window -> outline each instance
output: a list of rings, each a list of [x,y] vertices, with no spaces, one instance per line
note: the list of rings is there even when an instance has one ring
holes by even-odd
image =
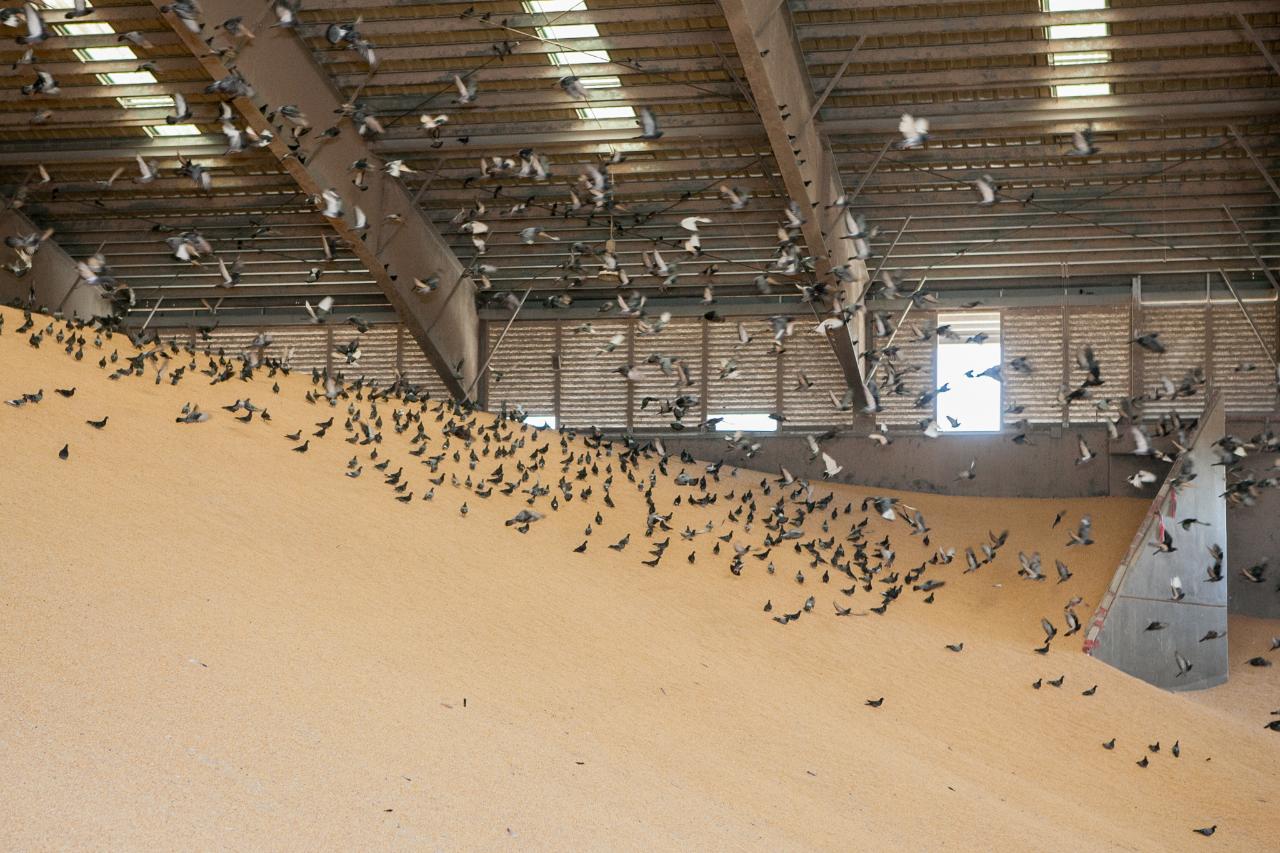
[[[198,126],[191,124],[161,124],[157,125],[146,126],[143,128],[147,135],[153,137],[172,137],[195,136],[200,135],[201,132]]]
[[[557,25],[554,21],[563,13],[587,10],[585,0],[526,0],[525,7],[528,12],[545,14],[548,24],[537,28],[539,36],[553,42],[560,42],[571,39],[598,38],[600,34],[596,26],[590,23]],[[610,63],[610,57],[607,50],[600,49],[591,51],[562,50],[548,54],[552,64],[562,66]],[[635,118],[636,114],[632,107],[624,105],[601,106],[576,106],[579,117],[588,120]],[[581,84],[585,89],[621,88],[622,84],[620,78],[614,75],[582,77]]]
[[[127,46],[117,46],[74,48],[73,53],[82,62],[129,61],[139,59],[134,50]],[[52,23],[51,29],[63,36],[108,35],[116,32],[110,23],[103,22]],[[126,72],[110,72],[97,74],[98,81],[104,85],[150,85],[159,82],[150,71],[137,70]],[[156,95],[152,96],[121,96],[116,99],[124,109],[162,108],[172,106],[173,100],[170,96]],[[195,136],[200,134],[199,128],[194,124],[166,125],[143,126],[143,130],[151,137]],[[44,0],[44,7],[50,9],[74,9],[74,0]]]
[[[166,95],[149,95],[147,96],[125,96],[117,98],[118,102],[127,109],[168,108],[174,105],[173,97]]]
[[[1103,22],[1048,26],[1045,30],[1049,40],[1067,39],[1100,38],[1109,36],[1109,25]],[[1104,50],[1053,53],[1049,55],[1050,66],[1074,66],[1110,62],[1111,52]],[[1066,84],[1053,86],[1054,96],[1062,98],[1077,97],[1092,97],[1110,95],[1112,90],[1110,83],[1094,83]],[[1099,10],[1106,8],[1106,0],[1043,0],[1043,7],[1046,12],[1061,12]]]
[[[776,432],[779,424],[766,413],[731,413],[718,416],[723,419],[714,427],[717,432]]]
[[[98,74],[99,81],[106,85],[148,85],[158,82],[156,77],[148,71],[136,71],[132,72],[117,72]]]
[[[962,313],[939,313],[937,321],[939,329],[949,329],[937,337],[936,380],[938,388],[949,386],[950,390],[936,394],[936,420],[942,432],[971,432],[1000,431],[1002,403],[1002,383],[1000,379],[981,375],[983,371],[1001,366],[1000,314],[992,312],[966,312]]]
[[[78,59],[85,62],[92,61],[125,61],[137,59],[137,56],[132,49],[126,46],[118,47],[101,47],[79,48],[73,50]]]
[[[527,415],[524,420],[525,424],[532,427],[552,429],[557,429],[557,423],[554,415]]]
[[[93,22],[89,23],[58,23],[52,25],[52,29],[61,35],[70,36],[97,35],[114,34],[114,30],[109,23]]]

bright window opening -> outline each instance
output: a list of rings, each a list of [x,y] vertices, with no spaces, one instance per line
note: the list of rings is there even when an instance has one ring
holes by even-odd
[[[137,56],[132,49],[126,46],[117,47],[101,47],[79,48],[74,50],[75,55],[83,62],[96,61],[124,61],[137,59]]]
[[[1001,365],[1000,318],[999,313],[966,312],[953,314],[939,313],[937,320],[939,326],[950,326],[950,335],[938,338],[937,353],[937,388],[948,386],[950,390],[936,394],[936,420],[942,432],[993,432],[1001,430],[1002,383],[999,379],[981,375],[984,371]]]
[[[97,75],[101,83],[108,85],[147,85],[157,83],[157,78],[148,71],[135,71],[133,72],[116,72]]]
[[[549,54],[553,64],[560,65],[590,64],[601,63],[605,61],[598,53],[593,53],[574,51],[567,51]]]
[[[171,125],[166,124],[162,125],[147,126],[143,128],[148,135],[152,137],[173,137],[196,136],[201,134],[199,127],[193,124],[175,124]]]
[[[530,12],[553,13],[571,11],[586,10],[585,0],[526,0],[525,7]]]
[[[151,109],[172,107],[174,102],[171,96],[164,95],[128,96],[116,98],[121,106],[127,109]]]
[[[716,416],[723,418],[715,427],[717,432],[776,432],[778,427],[778,422],[765,413],[731,413]]]
[[[114,30],[109,23],[93,22],[82,22],[80,23],[60,23],[51,25],[52,29],[61,35],[70,36],[99,35],[114,34]]]
[[[557,40],[587,38],[595,38],[599,36],[598,30],[594,24],[575,24],[573,25],[561,25],[540,27],[539,31],[543,38]]]
[[[532,427],[553,429],[557,429],[557,422],[555,416],[551,415],[527,415],[524,420],[524,423]]]
[[[1107,83],[1092,83],[1090,84],[1065,84],[1054,87],[1055,96],[1063,98],[1070,97],[1079,97],[1102,96],[1111,94],[1111,85]]]
[[[1111,51],[1083,51],[1081,52],[1069,52],[1049,54],[1050,64],[1054,66],[1068,66],[1103,63],[1111,60]]]
[[[596,38],[600,34],[595,24],[571,24],[557,25],[552,16],[546,26],[537,27],[540,37],[555,42],[569,39]],[[559,51],[548,54],[552,63],[558,66],[610,63],[609,52],[603,49],[590,51]],[[583,0],[525,0],[526,11],[533,13],[562,13],[572,11],[583,11],[588,8]],[[625,118],[634,118],[636,114],[631,106],[614,106],[592,107],[577,107],[579,118],[586,120]],[[586,89],[620,88],[622,84],[620,77],[610,75],[582,78],[581,85]]]
[[[1109,35],[1109,25],[1103,22],[1048,26],[1045,33],[1050,40],[1092,38],[1101,38]],[[1111,52],[1104,50],[1053,53],[1048,56],[1051,66],[1068,66],[1105,63],[1111,61]],[[1104,96],[1112,93],[1111,83],[1056,84],[1053,88],[1054,97],[1063,98]],[[1098,10],[1106,9],[1106,0],[1043,0],[1045,12],[1058,12]]]
[[[1057,12],[1106,9],[1106,0],[1045,0],[1045,11]]]
[[[1048,36],[1051,40],[1064,39],[1091,38],[1105,37],[1108,33],[1108,25],[1104,23],[1085,23],[1081,24],[1060,25],[1048,27]]]

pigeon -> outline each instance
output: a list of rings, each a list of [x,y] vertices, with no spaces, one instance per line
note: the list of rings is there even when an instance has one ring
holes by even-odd
[[[454,102],[463,105],[472,103],[476,100],[477,92],[477,82],[473,80],[467,82],[460,76],[456,74],[452,78],[459,95]]]
[[[587,99],[589,96],[582,82],[581,78],[575,75],[571,75],[559,78],[559,86],[564,93],[575,99]]]
[[[659,128],[657,120],[652,111],[647,107],[642,106],[638,110],[638,118],[642,131],[639,138],[646,140],[655,140],[663,136],[663,131]]]
[[[901,117],[898,128],[902,138],[895,146],[900,149],[912,149],[922,147],[928,138],[929,124],[928,119],[915,117],[905,112]]]
[[[1098,149],[1094,142],[1094,125],[1090,123],[1072,132],[1072,149],[1068,152],[1070,156],[1090,156],[1097,153]]]

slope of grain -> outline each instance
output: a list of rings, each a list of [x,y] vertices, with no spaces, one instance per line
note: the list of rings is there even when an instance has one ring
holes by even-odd
[[[797,555],[775,547],[776,575],[750,557],[742,577],[731,576],[711,537],[675,542],[658,568],[645,567],[642,496],[615,472],[614,500],[583,556],[571,552],[600,503],[570,502],[522,535],[503,525],[524,503],[441,484],[431,502],[396,503],[363,450],[345,444],[337,427],[301,455],[281,436],[336,413],[302,400],[307,377],[210,385],[198,374],[174,388],[144,379],[107,380],[96,359],[123,343],[119,337],[75,363],[50,339],[37,351],[13,331],[22,316],[7,310],[0,340],[0,398],[45,389],[41,405],[0,408],[0,775],[9,783],[0,822],[3,849],[95,848],[448,849],[901,849],[1088,850],[1267,849],[1280,832],[1275,790],[1280,740],[1252,718],[1146,686],[1079,653],[1078,637],[1057,641],[1048,657],[1035,655],[1041,615],[1056,620],[1071,594],[1096,603],[1144,508],[1137,501],[1017,501],[903,495],[929,516],[935,544],[978,545],[990,529],[1010,528],[1010,542],[994,564],[962,576],[960,561],[935,573],[948,582],[931,606],[909,593],[884,616],[833,617],[833,599],[863,612],[877,600],[860,590],[848,600]],[[1077,575],[1065,585],[1016,578],[1018,549],[1067,558]],[[1051,519],[1093,513],[1097,546],[1067,550]],[[403,465],[419,499],[428,484],[388,419],[382,454]],[[871,539],[891,533],[903,571],[924,559],[919,540],[877,518]],[[217,407],[246,395],[272,411],[272,423],[239,424]],[[815,593],[816,612],[782,627],[760,611],[765,599],[794,610]],[[727,505],[678,509],[674,526],[724,519]],[[185,400],[215,413],[207,424],[173,423]],[[724,471],[720,489],[758,487],[759,475]],[[360,480],[341,476],[354,450],[367,466]],[[1134,764],[1156,740],[1164,747],[1145,771]],[[1062,675],[1065,687],[1031,690],[1030,681]],[[655,493],[664,512],[677,489],[661,481]],[[633,544],[620,554],[603,547],[629,531]],[[543,482],[560,476],[554,444]],[[482,457],[472,476],[487,476],[497,462]],[[837,506],[864,494],[841,486]],[[1190,830],[1218,823],[1212,840]],[[468,475],[465,459],[441,470]],[[102,432],[83,421],[110,415]],[[842,536],[856,510],[831,528]],[[51,392],[76,385],[70,401]]]

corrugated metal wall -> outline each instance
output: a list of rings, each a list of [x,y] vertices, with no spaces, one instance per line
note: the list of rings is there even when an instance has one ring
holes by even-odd
[[[701,398],[685,417],[688,424],[726,413],[782,413],[787,427],[823,427],[850,424],[855,413],[838,411],[830,398],[844,396],[843,376],[828,342],[807,321],[799,324],[779,355],[772,345],[772,328],[765,317],[743,319],[750,343],[741,345],[737,321],[710,324],[699,318],[674,318],[658,335],[637,334],[634,321],[516,321],[494,355],[483,385],[489,408],[520,405],[530,414],[552,415],[568,426],[663,428],[672,422],[660,404],[682,394]],[[1148,412],[1198,413],[1204,393],[1171,401],[1164,399],[1162,376],[1178,385],[1190,371],[1201,370],[1210,385],[1222,392],[1228,414],[1257,415],[1275,412],[1279,401],[1268,356],[1235,303],[1211,304],[1144,305],[1132,313],[1129,304],[1050,308],[1007,308],[1000,311],[1005,406],[1022,406],[1022,414],[1005,413],[1006,425],[1024,418],[1034,423],[1064,423],[1064,389],[1078,388],[1086,376],[1076,360],[1088,346],[1101,366],[1102,385],[1090,389],[1091,397],[1069,403],[1066,421],[1082,424],[1116,416],[1116,401],[1129,396],[1131,387],[1162,396],[1147,406]],[[352,380],[358,376],[386,385],[400,375],[438,397],[445,393],[443,384],[403,325],[376,325],[363,335],[350,325],[216,328],[205,337],[193,330],[168,331],[161,336],[215,354],[239,355],[263,331],[273,338],[268,354],[287,360],[294,371],[330,366]],[[914,407],[919,395],[935,387],[936,312],[913,311],[894,340],[897,365],[919,368],[902,374],[903,394],[893,395],[883,366],[875,377],[884,410],[875,420],[890,427],[911,428],[934,415],[934,406]],[[1276,301],[1247,302],[1255,326],[1272,348],[1278,334]],[[1129,342],[1135,333],[1159,331],[1167,353],[1150,353]],[[332,348],[357,339],[363,356],[350,366]],[[679,373],[663,373],[662,361],[684,364],[691,384],[678,386]],[[485,353],[493,352],[505,323],[488,323]],[[616,371],[630,363],[641,376],[631,383]],[[1009,366],[1015,357],[1025,358],[1032,372],[1020,374]],[[623,339],[611,352],[606,346],[616,334]],[[562,370],[552,368],[558,351]]]
[[[843,397],[843,376],[828,342],[807,323],[800,323],[780,354],[775,353],[767,318],[742,319],[751,342],[741,345],[737,320],[710,324],[699,318],[675,318],[659,335],[636,335],[632,322],[531,321],[515,323],[492,363],[496,374],[488,379],[490,408],[520,402],[530,414],[555,414],[564,425],[663,428],[672,418],[659,412],[661,403],[682,393],[703,396],[703,406],[686,415],[686,424],[728,413],[783,413],[786,427],[828,427],[851,423],[855,413],[837,411],[830,396]],[[1229,413],[1258,414],[1276,410],[1277,396],[1269,361],[1235,304],[1147,305],[1132,313],[1129,304],[1064,307],[1007,308],[1000,310],[1005,405],[1023,410],[1004,414],[1006,425],[1023,419],[1040,424],[1088,423],[1116,417],[1132,386],[1154,394],[1166,374],[1176,384],[1193,368],[1202,369],[1212,385],[1222,389]],[[903,393],[896,394],[885,366],[874,375],[884,410],[875,419],[889,428],[914,428],[935,414],[934,406],[915,407],[920,395],[936,386],[936,311],[912,311],[893,340]],[[1089,396],[1067,402],[1066,391],[1080,388],[1087,375],[1078,362],[1087,346],[1100,366],[1101,384],[1088,389]],[[1275,341],[1277,316],[1275,301],[1247,303],[1264,339]],[[1203,401],[1203,388],[1195,397],[1153,401],[1147,411],[1197,413]],[[657,364],[645,364],[650,354],[683,361],[693,384],[677,389],[677,374],[665,375]],[[1159,331],[1169,351],[1162,356],[1143,351],[1130,341],[1140,331]],[[558,324],[563,365],[558,385],[551,364]],[[640,371],[640,379],[629,384],[615,370],[630,363]],[[491,323],[486,337],[491,350],[505,324]],[[625,335],[613,352],[601,351],[615,333]],[[1022,374],[1010,366],[1020,356],[1032,370]],[[875,346],[885,347],[888,337],[875,338]]]
[[[1277,392],[1275,376],[1266,353],[1238,306],[1216,305],[1211,310],[1210,333],[1214,344],[1209,352],[1210,365],[1208,371],[1213,387],[1221,393],[1227,413],[1269,413],[1277,409]],[[1258,331],[1274,352],[1277,339],[1277,304],[1273,302],[1250,304],[1248,313]]]
[[[934,418],[935,409],[933,405],[921,408],[916,407],[916,402],[924,392],[936,388],[935,371],[936,349],[936,315],[932,312],[911,312],[909,320],[902,325],[893,343],[898,352],[891,362],[882,363],[874,376],[868,377],[868,381],[875,381],[883,411],[876,416],[877,422],[892,427],[917,427],[921,420]],[[891,368],[900,371],[901,386],[890,380]],[[876,348],[882,348],[888,343],[887,339],[875,339]],[[894,393],[894,387],[900,387],[900,393]]]
[[[242,356],[259,334],[268,335],[271,341],[265,352],[268,356],[281,359],[295,372],[332,369],[350,380],[361,377],[381,385],[389,384],[400,377],[435,397],[447,395],[444,384],[403,325],[377,324],[362,334],[352,325],[339,324],[310,326],[277,326],[217,328],[204,335],[194,330],[171,331],[162,335],[164,340],[176,339],[180,344],[191,343],[198,352],[216,355],[220,352],[229,357]],[[334,352],[335,347],[354,341],[358,342],[361,356],[355,363],[348,364],[345,357]]]
[[[1066,332],[1064,312],[1059,308],[1040,309],[1009,309],[1001,312],[1002,350],[1004,385],[1005,423],[1010,424],[1024,419],[1032,423],[1063,423],[1065,399],[1062,386],[1066,380]],[[1023,358],[1031,373],[1023,373],[1014,369],[1013,361]]]
[[[1068,326],[1067,357],[1069,361],[1067,383],[1072,388],[1078,388],[1088,377],[1088,371],[1079,365],[1087,348],[1092,350],[1094,359],[1100,366],[1099,374],[1102,384],[1090,389],[1091,398],[1071,401],[1069,418],[1071,422],[1084,423],[1114,419],[1119,409],[1116,400],[1128,396],[1133,365],[1129,305],[1075,308],[1068,312]]]

